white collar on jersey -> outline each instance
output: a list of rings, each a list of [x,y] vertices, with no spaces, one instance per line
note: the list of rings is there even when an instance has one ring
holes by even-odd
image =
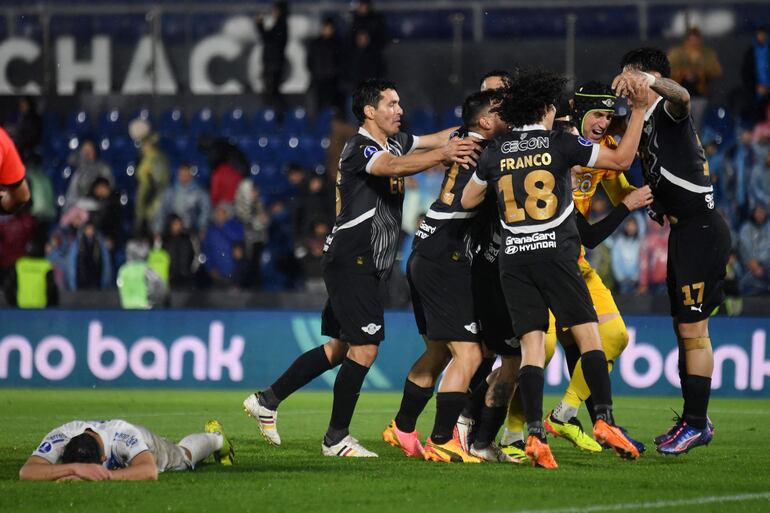
[[[521,127],[516,127],[512,128],[512,131],[522,131],[547,130],[545,126],[542,124],[533,124],[529,125],[525,125]]]
[[[649,107],[645,113],[644,117],[644,121],[648,121],[649,120],[658,104],[663,100],[663,96],[659,96],[657,100]]]
[[[476,132],[470,131],[469,131],[467,135],[478,139],[485,140],[487,139],[482,135]]]
[[[382,147],[378,141],[365,129],[361,126],[358,131],[359,134],[364,136],[372,140]],[[386,138],[385,146],[383,148],[384,150],[389,151],[389,146]]]

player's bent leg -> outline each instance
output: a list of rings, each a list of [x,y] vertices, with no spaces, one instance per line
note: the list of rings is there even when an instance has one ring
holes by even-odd
[[[225,448],[225,438],[222,432],[221,424],[215,425],[210,424],[217,421],[209,421],[204,429],[208,432],[202,433],[196,433],[185,436],[177,445],[186,451],[189,455],[192,468],[198,463],[204,460],[213,454],[219,452],[222,457],[228,456],[232,446],[228,443],[229,447]],[[232,458],[228,457],[229,463],[222,462],[223,465],[232,464]],[[216,428],[216,431],[207,431],[210,428]],[[223,454],[227,448],[228,454]]]
[[[280,403],[291,394],[328,370],[339,364],[347,351],[349,345],[338,339],[332,338],[325,344],[310,350],[300,355],[280,377],[266,390],[249,395],[243,402],[244,411],[256,421],[261,435],[268,443],[278,446],[282,443],[277,428],[277,410]]]
[[[235,453],[234,446],[225,433],[222,425],[217,419],[212,419],[207,422],[204,427],[204,432],[207,433],[219,434],[221,437],[221,446],[216,449],[213,454],[216,462],[225,466],[230,466],[234,463],[235,457]]]
[[[458,439],[454,438],[453,432],[459,416],[466,404],[468,395],[467,388],[482,359],[480,344],[473,342],[453,342],[448,343],[453,358],[447,367],[436,400],[436,416],[432,432],[425,445],[425,458],[432,461],[455,462],[477,462],[482,461],[467,453],[463,448]]]

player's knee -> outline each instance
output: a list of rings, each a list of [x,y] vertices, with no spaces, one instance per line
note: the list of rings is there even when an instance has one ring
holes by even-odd
[[[374,362],[378,354],[378,346],[374,344],[367,344],[363,345],[350,345],[347,355],[350,359],[363,366],[370,367]]]
[[[602,346],[608,360],[615,360],[623,351],[627,347],[629,339],[628,331],[621,317],[616,317],[599,325],[599,329]]]
[[[685,351],[686,352],[700,350],[712,351],[712,347],[710,337],[695,337],[691,338],[684,338],[682,341],[682,345]]]
[[[692,323],[677,323],[676,329],[679,335],[682,339],[701,338],[709,336],[708,329],[708,319]]]

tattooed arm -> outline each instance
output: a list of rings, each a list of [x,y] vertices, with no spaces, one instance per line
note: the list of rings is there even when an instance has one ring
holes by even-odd
[[[647,82],[652,90],[657,93],[666,100],[665,108],[672,117],[677,120],[681,120],[687,117],[690,112],[690,96],[687,90],[675,81],[671,79],[662,77],[658,74],[653,74],[644,72],[637,70],[628,70],[617,76],[613,82],[613,86],[619,95],[626,95],[628,90],[632,84],[640,81]]]

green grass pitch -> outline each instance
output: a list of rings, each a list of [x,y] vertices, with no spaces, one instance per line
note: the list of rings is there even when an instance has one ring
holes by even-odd
[[[665,457],[649,451],[637,462],[623,461],[607,451],[598,455],[582,454],[561,439],[550,440],[560,468],[551,472],[522,465],[485,464],[477,465],[442,464],[406,459],[398,450],[384,444],[379,435],[398,408],[399,394],[363,392],[351,431],[366,447],[379,453],[381,458],[366,460],[323,458],[319,446],[330,414],[331,394],[324,392],[299,393],[287,400],[280,409],[279,428],[285,444],[281,448],[270,447],[259,437],[255,423],[242,412],[240,404],[247,392],[144,390],[0,390],[0,422],[0,512],[190,512],[245,511],[265,513],[296,512],[516,512],[565,513],[615,511],[716,512],[770,512],[770,400],[713,399],[710,412],[718,430],[713,444],[681,457]],[[143,425],[174,440],[201,429],[208,418],[219,418],[236,446],[237,465],[227,468],[206,462],[193,472],[162,473],[157,483],[31,483],[18,481],[18,469],[49,429],[75,418],[123,418]],[[615,400],[617,420],[645,443],[670,426],[670,407],[679,407],[679,398],[640,398],[620,397]],[[432,401],[417,427],[425,436],[434,421]],[[554,403],[555,397],[546,397],[545,407]]]

